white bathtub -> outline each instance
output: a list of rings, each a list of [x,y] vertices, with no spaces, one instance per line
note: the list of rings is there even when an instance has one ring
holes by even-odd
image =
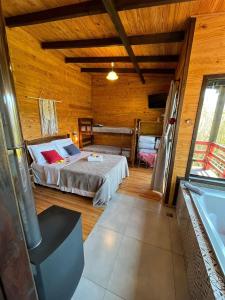
[[[221,191],[207,188],[199,187],[204,193],[200,196],[192,191],[191,195],[196,208],[202,221],[210,241],[217,257],[219,263],[225,276],[225,191]]]

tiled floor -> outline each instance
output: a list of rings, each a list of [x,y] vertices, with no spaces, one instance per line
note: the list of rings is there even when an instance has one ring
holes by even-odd
[[[165,213],[173,211],[167,208],[161,206],[159,202],[153,201],[147,201],[122,194],[116,193],[113,198],[110,204],[100,218],[98,222],[86,241],[84,245],[85,257],[85,267],[83,275],[72,300],[184,300],[188,300],[189,298],[187,289],[183,255],[177,228],[176,219],[168,217]]]

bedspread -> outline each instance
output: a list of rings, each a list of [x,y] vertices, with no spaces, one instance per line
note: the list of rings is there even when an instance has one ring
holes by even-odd
[[[93,206],[105,206],[108,202],[113,194],[117,189],[123,178],[127,177],[129,174],[128,166],[126,158],[122,156],[112,155],[103,155],[103,162],[88,162],[87,158],[82,158],[75,162],[72,162],[60,169],[60,175],[59,186],[61,190],[74,193],[74,189],[77,189],[91,193],[94,196],[93,201]]]

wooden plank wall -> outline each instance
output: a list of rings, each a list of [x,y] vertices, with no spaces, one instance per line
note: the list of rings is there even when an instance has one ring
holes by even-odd
[[[172,203],[174,192],[176,177],[185,175],[194,126],[198,106],[203,78],[204,75],[217,74],[225,74],[225,14],[215,14],[213,15],[197,16],[194,37],[191,54],[188,75],[186,87],[184,95],[184,100],[181,115],[181,119],[179,128],[176,152],[172,179],[172,183],[170,195],[170,204]],[[192,120],[191,125],[184,122],[188,119]]]
[[[158,117],[159,117],[164,113],[164,109],[148,109],[148,95],[163,92],[168,92],[172,77],[163,75],[164,76],[157,75],[151,76],[149,75],[145,76],[146,84],[143,85],[135,74],[127,74],[125,75],[119,74],[119,78],[117,81],[113,82],[106,80],[105,75],[93,75],[92,82],[92,95],[93,115],[95,123],[100,123],[106,126],[110,126],[133,127],[135,118],[141,119],[147,121],[154,121],[150,123],[147,131],[152,134],[161,135],[163,123],[156,123]],[[119,138],[105,137],[107,136],[101,137],[99,136],[94,139],[104,144],[110,143],[112,145],[121,145]],[[122,143],[124,147],[128,143],[129,139],[124,139]]]
[[[13,70],[17,96],[23,132],[25,139],[32,139],[41,137],[41,133],[39,113],[38,101],[26,99],[26,96],[40,97],[40,95],[44,98],[57,99],[62,101],[62,103],[57,103],[57,114],[60,134],[69,133],[73,131],[78,131],[77,124],[78,117],[92,117],[91,106],[91,75],[80,73],[79,69],[65,64],[62,55],[45,51],[40,48],[39,42],[30,35],[21,29],[7,29],[7,34],[10,51],[11,61],[13,66]]]

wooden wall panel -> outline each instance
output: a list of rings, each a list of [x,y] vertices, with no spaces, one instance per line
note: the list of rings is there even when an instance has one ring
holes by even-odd
[[[95,122],[103,124],[107,126],[115,126],[134,127],[134,119],[137,118],[147,121],[153,121],[153,123],[149,124],[149,133],[161,135],[162,131],[162,119],[160,124],[156,123],[158,117],[160,117],[165,111],[161,109],[148,109],[148,95],[163,92],[168,92],[172,76],[145,76],[146,82],[144,85],[140,82],[135,74],[129,74],[125,75],[119,74],[119,79],[115,82],[106,81],[105,75],[93,75],[92,84],[93,117]],[[120,142],[110,139],[111,144],[115,145]],[[105,139],[105,143],[110,142]]]
[[[159,116],[163,114],[164,110],[156,109],[148,109],[148,95],[163,92],[168,92],[171,79],[173,79],[169,76],[145,76],[146,84],[143,84],[138,80],[137,75],[129,74],[125,75],[119,74],[119,79],[114,82],[109,81],[104,77],[107,75],[93,75],[92,86],[93,114],[95,122],[102,123],[109,126],[122,126],[133,127],[134,119],[139,118],[147,121],[148,120],[156,121]],[[161,125],[158,129],[158,124],[153,124],[153,131],[161,130]]]
[[[171,204],[174,192],[176,177],[185,175],[191,142],[195,120],[199,101],[201,88],[204,75],[217,74],[225,74],[225,14],[214,14],[216,15],[197,16],[194,37],[191,54],[187,80],[186,87],[184,94],[184,98],[178,135],[176,154],[173,173],[170,197],[170,202]],[[191,125],[184,122],[188,119],[192,120]]]
[[[81,74],[77,67],[66,65],[62,58],[50,52],[46,52],[40,48],[38,41],[21,29],[8,29],[7,34],[9,45],[17,96],[19,107],[24,138],[27,139],[33,139],[41,136],[40,120],[39,115],[38,101],[25,98],[29,96],[37,97],[42,96],[43,98],[56,99],[63,102],[56,103],[59,129],[59,133],[70,133],[73,131],[78,131],[77,126],[77,121],[78,117],[92,117],[91,106],[91,77],[87,74]]]

